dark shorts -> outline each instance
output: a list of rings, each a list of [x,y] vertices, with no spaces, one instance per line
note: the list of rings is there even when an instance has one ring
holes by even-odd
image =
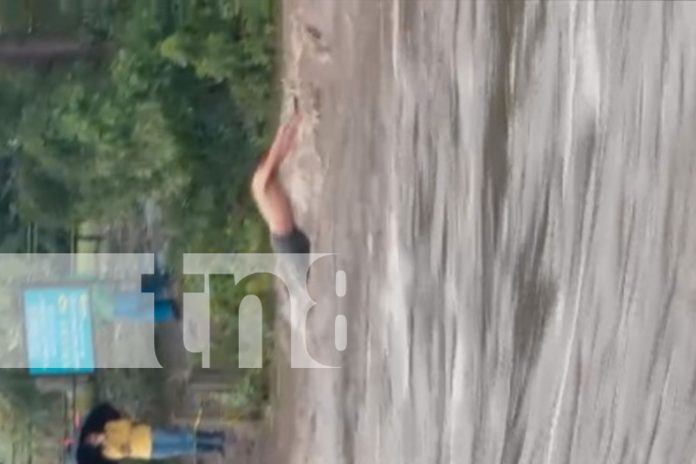
[[[295,279],[299,279],[300,282],[306,282],[309,264],[307,255],[310,253],[310,241],[304,232],[296,228],[293,231],[285,235],[271,235],[271,242],[272,248],[275,253],[295,255],[280,260],[282,266],[288,266],[290,273]]]
[[[271,244],[272,248],[275,253],[296,254],[308,254],[310,251],[310,241],[304,232],[297,228],[294,228],[293,231],[285,235],[271,235]]]

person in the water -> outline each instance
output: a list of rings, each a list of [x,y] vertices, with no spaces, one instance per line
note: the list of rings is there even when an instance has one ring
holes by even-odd
[[[296,224],[290,200],[278,178],[278,170],[283,161],[294,149],[301,117],[300,113],[296,110],[290,120],[279,128],[269,150],[264,154],[253,176],[251,186],[253,197],[262,216],[270,229],[272,250],[277,253],[308,254],[310,250],[310,242],[307,236]]]

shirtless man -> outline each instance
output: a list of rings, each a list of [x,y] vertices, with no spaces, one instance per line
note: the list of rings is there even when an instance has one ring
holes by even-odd
[[[290,120],[279,128],[270,149],[262,158],[253,176],[251,187],[253,196],[259,210],[269,227],[271,235],[271,244],[274,252],[279,253],[308,254],[310,250],[310,241],[303,231],[298,228],[295,222],[292,207],[289,199],[278,178],[278,171],[282,162],[294,148],[301,117],[297,110]]]

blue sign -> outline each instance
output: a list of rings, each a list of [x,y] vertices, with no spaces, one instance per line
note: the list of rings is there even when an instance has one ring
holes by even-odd
[[[27,352],[29,372],[33,375],[58,375],[91,373],[95,367],[92,325],[90,307],[90,292],[88,287],[47,287],[45,288],[28,288],[24,290],[23,298],[25,318]]]

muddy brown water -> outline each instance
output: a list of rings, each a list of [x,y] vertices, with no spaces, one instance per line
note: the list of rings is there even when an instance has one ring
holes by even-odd
[[[348,317],[348,348],[342,353],[314,347],[316,357],[342,365],[341,369],[296,371],[285,385],[285,426],[280,440],[283,462],[338,463],[696,463],[696,57],[696,4],[687,2],[532,1],[514,2],[294,0],[286,2],[287,89],[314,111],[290,179],[301,221],[312,233],[316,251],[335,252],[347,276],[347,295],[313,315],[314,341],[331,341],[335,314]],[[314,273],[314,285],[332,290],[330,272]]]

